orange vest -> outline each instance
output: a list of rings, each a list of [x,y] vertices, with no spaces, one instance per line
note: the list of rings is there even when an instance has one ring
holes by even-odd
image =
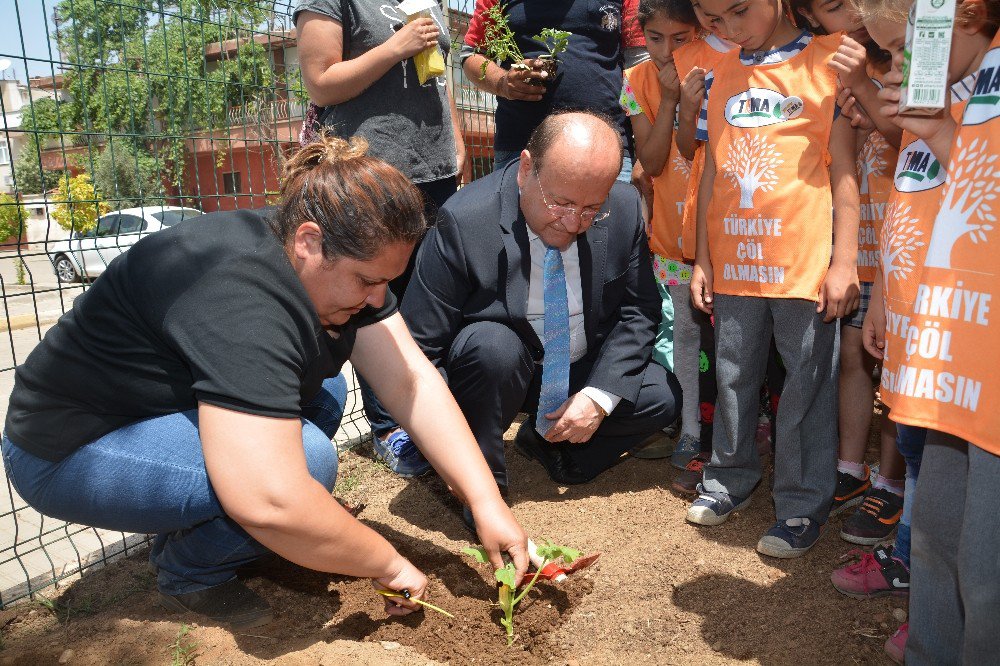
[[[780,63],[744,66],[736,50],[726,55],[716,68],[708,105],[709,148],[714,156],[717,172],[707,217],[715,292],[732,295],[816,300],[831,260],[833,232],[829,142],[834,119],[837,75],[828,65],[840,44],[840,34],[814,37],[802,52]]]
[[[880,263],[883,273],[883,289],[886,317],[886,345],[884,352],[880,399],[891,408],[895,402],[896,378],[901,361],[905,356],[905,338],[910,327],[910,315],[929,234],[940,203],[942,189],[947,177],[945,169],[935,157],[925,142],[904,130],[894,176],[894,190],[886,209],[880,237]],[[960,118],[964,103],[953,103],[951,109],[956,121]]]
[[[878,131],[872,131],[868,135],[857,159],[860,199],[860,215],[858,261],[858,273],[860,281],[873,282],[878,268],[879,242],[886,206],[893,192],[892,165],[897,162],[898,152],[884,138]],[[881,88],[880,76],[874,71],[873,81]]]
[[[672,138],[667,160],[660,175],[652,178],[653,190],[653,202],[650,235],[650,248],[654,253],[672,260],[683,261],[681,246],[682,211],[690,177],[691,163],[681,155],[677,147],[675,138]],[[656,65],[650,59],[625,72],[637,102],[650,122],[655,123],[662,96]],[[677,129],[676,107],[673,120],[675,134]]]
[[[1000,456],[1000,307],[991,299],[1000,293],[1000,226],[997,215],[1000,210],[1000,35],[994,39],[980,66],[973,93],[967,103],[950,153],[949,176],[932,229],[926,238],[927,247],[911,313],[911,326],[906,336],[905,357],[896,376],[897,397],[890,414],[901,423],[930,428],[956,436]]]
[[[699,67],[707,71],[713,71],[726,52],[733,49],[734,45],[711,35],[681,46],[673,55],[674,64],[681,82],[694,67]],[[681,249],[684,258],[689,261],[694,261],[696,246],[697,202],[698,190],[704,165],[704,147],[697,141],[694,159],[691,163],[687,189],[683,206],[682,237]]]

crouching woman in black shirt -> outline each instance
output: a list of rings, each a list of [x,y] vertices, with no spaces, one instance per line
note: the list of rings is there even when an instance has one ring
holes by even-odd
[[[371,578],[376,586],[410,593],[411,599],[388,599],[387,612],[398,615],[419,609],[412,599],[426,597],[427,578],[383,538],[353,518],[331,497],[338,461],[331,440],[343,414],[347,387],[340,370],[348,359],[361,372],[450,487],[471,507],[482,542],[499,568],[507,551],[523,574],[527,566],[526,537],[503,500],[465,420],[442,379],[410,337],[386,284],[404,271],[413,246],[425,230],[420,193],[394,168],[365,154],[364,143],[328,137],[301,150],[286,166],[280,206],[271,210],[225,212],[203,216],[142,239],[110,266],[17,369],[1,447],[8,476],[21,496],[39,512],[61,519],[114,530],[156,534],[151,553],[164,606],[193,611],[242,630],[271,621],[270,605],[235,578],[236,569],[271,551],[310,569]]]

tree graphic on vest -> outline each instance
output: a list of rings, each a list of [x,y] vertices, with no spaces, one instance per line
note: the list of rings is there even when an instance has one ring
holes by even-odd
[[[972,243],[987,242],[987,232],[993,230],[996,219],[991,203],[997,198],[997,191],[1000,187],[1000,174],[994,165],[999,156],[990,152],[986,141],[976,139],[964,146],[960,136],[956,142],[944,200],[935,222],[928,248],[925,266],[950,269],[952,249],[962,237],[969,235]]]
[[[673,162],[673,170],[680,173],[685,178],[690,178],[692,165],[692,162],[679,155],[674,157]]]
[[[740,209],[749,209],[754,207],[753,200],[754,193],[758,190],[767,191],[773,190],[778,179],[774,169],[784,161],[780,159],[781,153],[776,151],[777,145],[768,143],[762,136],[742,136],[731,146],[728,159],[723,165],[724,176],[740,188]]]
[[[898,280],[904,279],[915,267],[913,252],[926,245],[921,237],[925,234],[918,227],[918,220],[911,216],[911,208],[895,202],[888,207],[882,231],[882,245],[881,259],[885,280],[894,277]]]
[[[869,194],[869,178],[883,175],[887,165],[882,156],[888,144],[879,132],[871,132],[868,136],[857,159],[857,168],[860,180],[860,195]]]

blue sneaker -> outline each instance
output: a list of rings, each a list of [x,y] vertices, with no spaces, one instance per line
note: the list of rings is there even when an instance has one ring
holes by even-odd
[[[779,521],[761,537],[756,548],[759,553],[772,557],[785,559],[800,557],[816,544],[822,532],[822,526],[818,523],[807,518],[794,518]]]
[[[701,445],[698,438],[686,434],[681,436],[674,448],[673,452],[670,457],[670,462],[673,467],[680,470],[684,470],[689,462],[701,451]]]
[[[377,436],[373,436],[373,447],[376,458],[386,464],[392,472],[404,478],[412,478],[424,475],[431,470],[431,465],[418,450],[408,434],[404,430],[400,429],[392,433],[383,441]]]
[[[699,496],[692,504],[687,511],[686,520],[693,523],[706,526],[715,526],[724,523],[732,512],[746,508],[750,503],[750,497],[742,498],[732,496],[724,492],[710,492],[705,490],[703,484],[698,484],[697,489]]]

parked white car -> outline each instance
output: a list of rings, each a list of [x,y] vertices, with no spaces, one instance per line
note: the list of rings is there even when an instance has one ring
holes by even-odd
[[[85,233],[73,232],[70,239],[48,243],[47,253],[60,282],[68,283],[97,278],[114,258],[122,254],[142,237],[176,224],[182,220],[202,215],[202,211],[196,209],[171,206],[156,206],[125,209],[109,213],[99,218],[97,227]]]

